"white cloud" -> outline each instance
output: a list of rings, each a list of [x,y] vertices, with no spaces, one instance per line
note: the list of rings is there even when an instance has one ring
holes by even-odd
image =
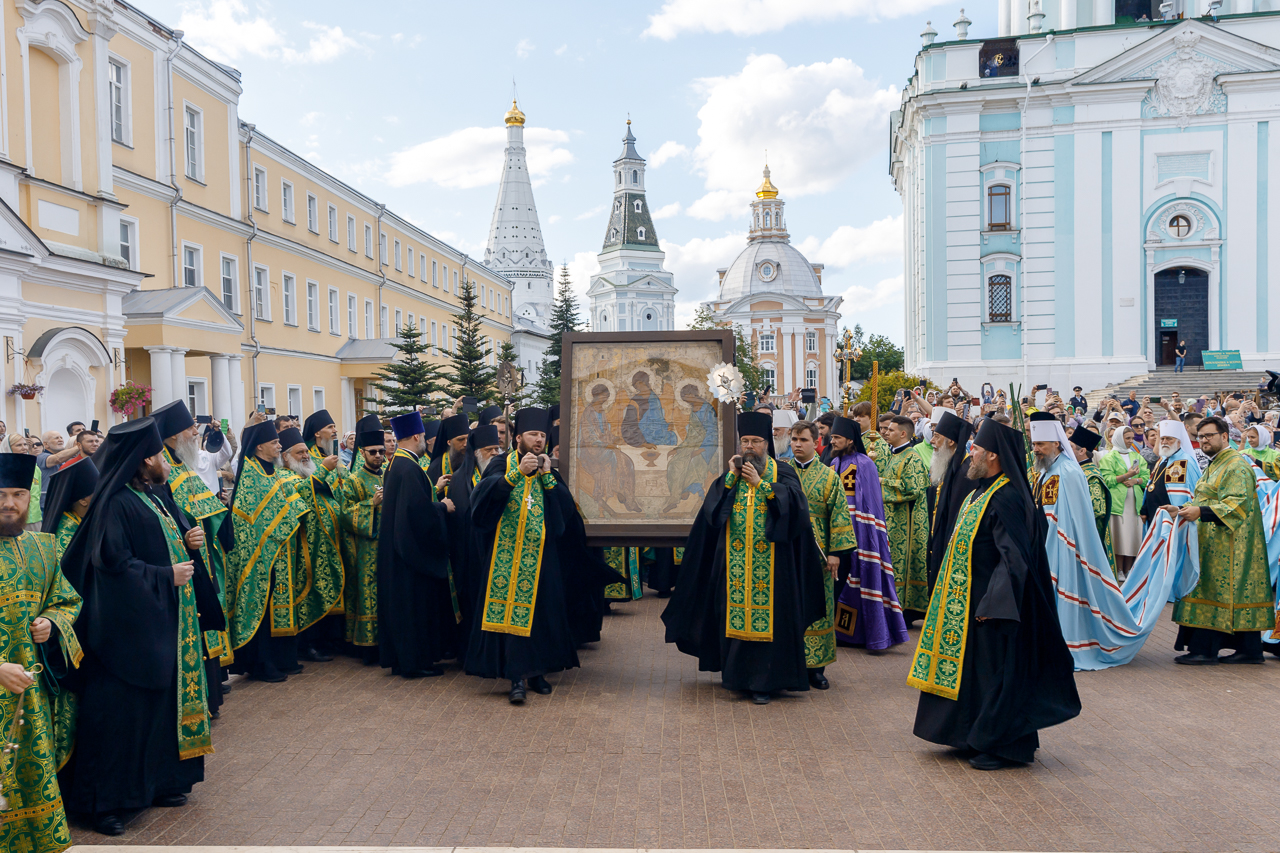
[[[300,121],[300,124],[306,127],[312,127],[323,117],[323,113],[319,111],[310,111],[303,116]]]
[[[848,288],[841,294],[844,299],[842,307],[846,313],[854,312],[861,313],[888,306],[902,303],[904,291],[904,277],[901,273],[893,277],[882,280],[872,286],[854,285]]]
[[[809,65],[789,66],[777,55],[750,56],[741,72],[730,76],[700,79],[695,85],[707,98],[698,113],[700,142],[692,154],[709,193],[688,207],[689,215],[714,221],[744,211],[764,163],[766,149],[774,183],[787,198],[830,190],[869,158],[882,152],[888,115],[901,101],[897,87],[878,88],[853,61],[841,58]]]
[[[655,151],[649,156],[648,165],[651,168],[660,168],[663,164],[677,156],[688,156],[690,152],[687,146],[673,141],[666,141]]]
[[[384,169],[384,178],[393,186],[398,187],[427,182],[432,182],[444,187],[466,189],[496,184],[501,174],[502,154],[506,144],[506,129],[502,127],[468,127],[397,152],[391,156],[389,165]],[[557,168],[573,162],[574,156],[564,145],[570,139],[567,132],[545,128],[526,127],[524,133],[530,176],[541,179]]]
[[[555,224],[563,219],[559,214],[554,214],[547,217],[546,221],[548,225]]]
[[[558,56],[563,55],[567,51],[568,47],[567,43],[555,49],[554,53]]]
[[[516,46],[516,54],[518,58],[523,59],[528,57],[535,48],[535,46],[529,39],[521,39]]]
[[[657,13],[651,15],[644,35],[670,40],[683,33],[730,33],[741,36],[777,31],[793,23],[829,21],[853,17],[862,17],[871,20],[897,17],[918,12],[939,4],[940,0],[904,0],[888,5],[870,0],[718,0],[714,4],[701,0],[668,0]]]
[[[299,64],[328,62],[352,50],[361,48],[361,43],[343,33],[342,28],[303,20],[301,25],[312,32],[305,50],[295,48],[271,19],[250,13],[244,0],[193,0],[184,5],[177,26],[186,32],[188,42],[216,61],[233,63],[246,56],[254,56]]]
[[[591,219],[599,216],[608,210],[608,205],[599,205],[581,213],[574,217],[575,221],[581,221]]]
[[[586,298],[586,293],[590,286],[590,277],[600,271],[597,255],[594,251],[577,252],[567,264],[572,282],[572,288],[579,301],[579,316],[585,320],[589,317],[589,304]],[[559,278],[559,269],[557,266],[556,274],[557,282]]]
[[[680,214],[682,209],[680,202],[676,201],[666,205],[652,212],[651,218],[654,220],[659,220],[673,217]]]
[[[843,224],[825,240],[810,236],[795,245],[807,258],[816,263],[822,263],[829,269],[843,269],[862,263],[900,261],[903,251],[903,215],[899,214],[881,219],[861,228]]]
[[[683,244],[661,241],[661,247],[666,254],[666,268],[675,274],[675,284],[681,294],[693,308],[689,313],[690,317],[700,302],[712,299],[718,294],[719,283],[717,269],[728,267],[747,244],[746,232],[736,232],[713,238],[694,238]],[[677,305],[677,319],[679,319],[680,301]]]

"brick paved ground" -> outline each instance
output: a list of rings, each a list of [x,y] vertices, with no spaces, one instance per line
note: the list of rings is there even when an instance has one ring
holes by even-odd
[[[312,665],[282,686],[238,682],[213,730],[216,750],[187,808],[149,811],[114,842],[125,844],[519,846],[598,847],[1249,851],[1280,850],[1280,737],[1280,662],[1271,657],[1265,667],[1186,668],[1172,665],[1172,625],[1164,622],[1132,665],[1077,677],[1085,711],[1079,719],[1043,733],[1037,762],[1029,768],[985,774],[910,735],[917,693],[904,685],[910,652],[905,646],[877,658],[846,648],[829,672],[833,689],[789,696],[762,708],[743,701],[661,641],[660,600],[648,598],[620,607],[606,622],[604,642],[582,652],[583,669],[552,677],[557,691],[516,708],[507,704],[504,684],[470,678],[451,668],[444,678],[407,682],[347,659]],[[76,830],[80,844],[108,841],[88,831]]]

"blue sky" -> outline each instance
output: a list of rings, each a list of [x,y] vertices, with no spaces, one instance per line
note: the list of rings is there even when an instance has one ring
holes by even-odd
[[[585,292],[603,238],[611,192],[611,162],[619,153],[628,113],[648,168],[647,188],[659,238],[678,287],[677,325],[689,320],[699,302],[715,297],[717,268],[727,266],[745,244],[747,204],[760,179],[766,148],[773,179],[786,201],[792,240],[812,262],[824,263],[827,294],[844,294],[844,321],[903,342],[901,203],[887,173],[888,113],[898,105],[927,18],[946,39],[960,5],[923,0],[653,0],[628,4],[608,2],[354,3],[329,0],[140,0],[144,12],[185,31],[188,42],[243,73],[240,117],[475,258],[482,257],[501,167],[502,122],[515,82],[527,123],[528,159],[549,256],[569,263],[577,291]],[[976,37],[993,30],[995,7],[966,10]]]

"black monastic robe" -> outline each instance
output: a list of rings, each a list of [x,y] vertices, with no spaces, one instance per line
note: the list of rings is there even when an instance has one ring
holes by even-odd
[[[968,478],[969,462],[965,448],[958,446],[955,452],[964,456],[958,464],[949,464],[941,486],[931,486],[930,529],[927,563],[927,576],[929,593],[933,591],[941,564],[945,558],[947,548],[964,500],[977,487],[977,482]]]

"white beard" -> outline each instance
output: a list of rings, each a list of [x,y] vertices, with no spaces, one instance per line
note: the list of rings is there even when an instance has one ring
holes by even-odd
[[[1038,456],[1035,459],[1035,466],[1037,471],[1044,474],[1056,461],[1056,456],[1051,459],[1043,459]]]
[[[480,451],[473,451],[476,469],[480,472],[482,476],[487,465],[492,459],[492,456],[487,457]]]
[[[184,435],[177,438],[172,449],[178,460],[190,468],[194,470],[198,467],[199,455],[199,436]]]
[[[1178,452],[1178,448],[1167,447],[1161,446],[1158,450],[1159,456],[1163,458],[1167,458]]]
[[[317,437],[315,441],[317,448],[319,448],[325,457],[333,455],[333,440],[324,440]]]
[[[316,472],[316,464],[313,458],[309,457],[303,461],[299,461],[290,455],[284,455],[284,466],[293,473],[304,478],[310,478]]]
[[[776,457],[777,456],[781,456],[789,446],[790,442],[789,436],[785,436],[780,438],[774,437],[773,442]]]
[[[930,479],[932,484],[936,486],[940,485],[951,461],[954,455],[955,451],[954,447],[935,448],[932,458],[930,469]]]

